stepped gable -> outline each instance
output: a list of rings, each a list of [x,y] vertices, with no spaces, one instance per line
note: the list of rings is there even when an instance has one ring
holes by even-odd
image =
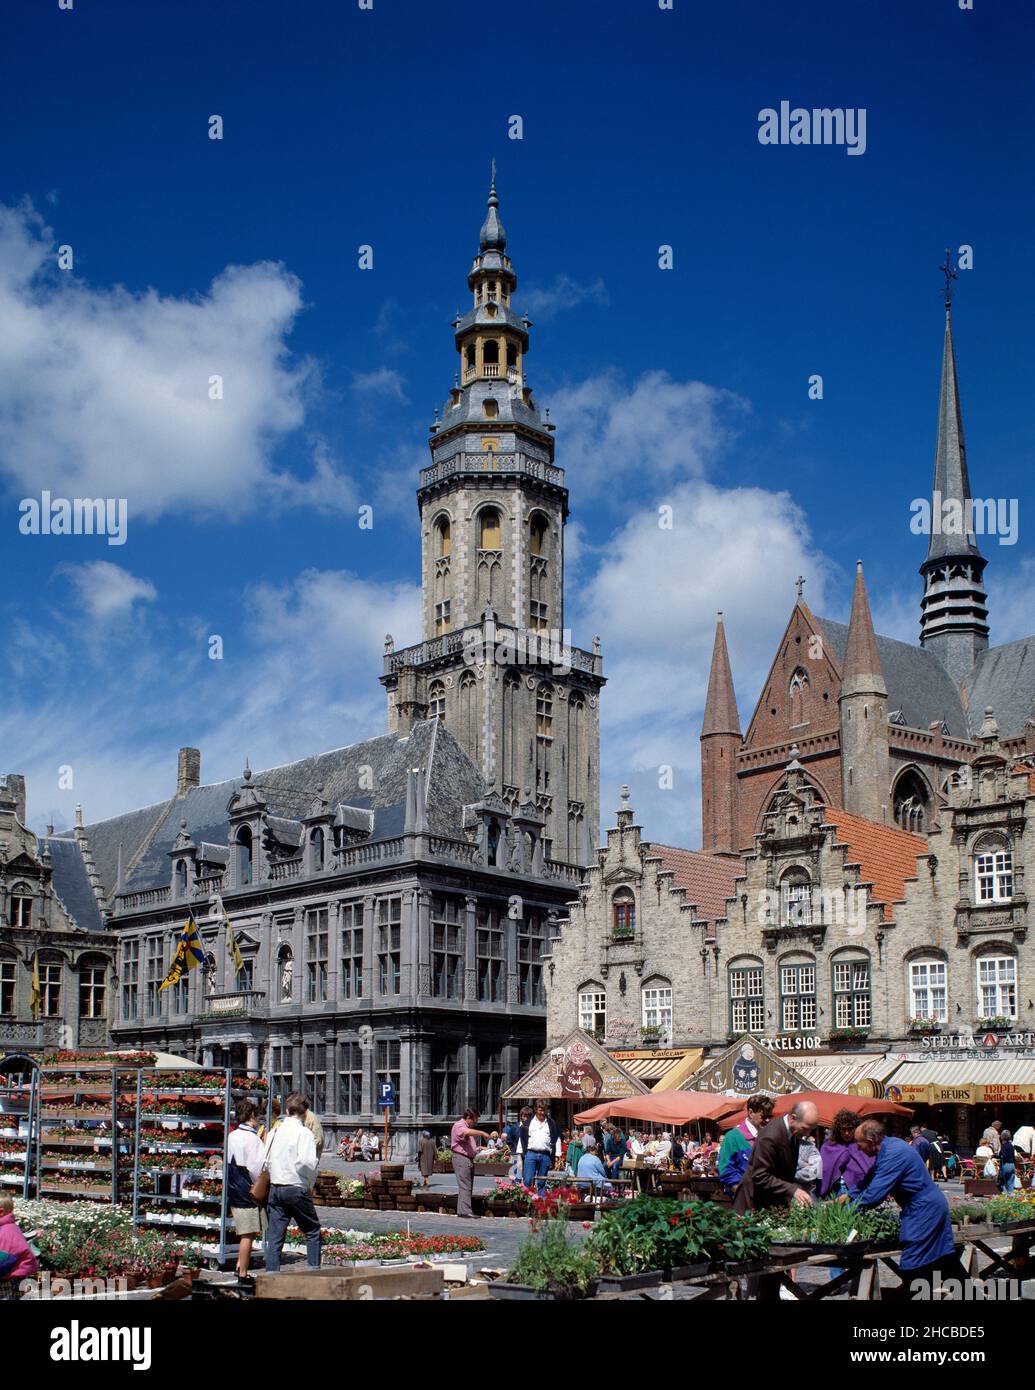
[[[736,879],[743,874],[743,860],[717,857],[706,853],[650,842],[646,847],[647,856],[661,858],[661,872],[673,873],[673,887],[685,890],[687,902],[696,906],[698,918],[710,921],[725,918],[727,899],[734,896]]]
[[[871,900],[882,903],[884,920],[894,917],[893,904],[904,902],[906,882],[918,876],[917,859],[926,856],[929,851],[927,842],[922,836],[890,826],[880,825],[836,808],[828,807],[823,812],[824,823],[835,825],[837,832],[837,840],[848,847],[848,863],[860,865],[860,883],[871,884]]]

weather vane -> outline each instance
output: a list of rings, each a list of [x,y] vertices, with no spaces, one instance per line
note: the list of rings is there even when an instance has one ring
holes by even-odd
[[[494,156],[491,162],[491,177],[490,186],[492,191],[495,191],[496,161]]]
[[[950,248],[946,248],[945,255],[945,262],[940,268],[945,277],[945,303],[946,311],[951,307],[952,283],[958,279],[957,267],[953,264],[953,256]]]

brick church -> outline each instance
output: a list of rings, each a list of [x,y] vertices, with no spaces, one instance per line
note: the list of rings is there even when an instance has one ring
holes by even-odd
[[[729,857],[749,849],[783,780],[789,760],[796,757],[816,803],[924,835],[940,821],[951,775],[979,753],[978,735],[987,710],[993,708],[1004,753],[1028,759],[1035,753],[1035,636],[990,647],[987,597],[983,581],[986,562],[972,530],[954,534],[932,528],[926,557],[921,565],[920,634],[916,646],[874,632],[861,562],[858,563],[849,625],[812,614],[800,591],[745,733],[741,730],[722,617],[717,624],[701,737],[702,845],[705,852]],[[931,515],[958,501],[962,516],[971,517],[971,495],[950,311],[947,300]]]

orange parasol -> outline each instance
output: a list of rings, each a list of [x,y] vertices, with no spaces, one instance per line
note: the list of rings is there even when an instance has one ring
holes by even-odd
[[[589,1123],[610,1118],[629,1118],[648,1123],[679,1126],[702,1120],[716,1121],[726,1114],[742,1108],[742,1102],[737,1098],[692,1091],[674,1091],[631,1096],[623,1100],[614,1100],[599,1104],[574,1116],[576,1121]]]
[[[786,1115],[799,1100],[813,1102],[819,1110],[819,1124],[827,1127],[832,1126],[835,1115],[842,1109],[852,1110],[862,1118],[883,1115],[898,1115],[911,1118],[913,1109],[886,1100],[868,1099],[844,1093],[816,1090],[788,1094],[775,1097],[774,1118]],[[747,1116],[746,1106],[740,1103],[735,1113],[729,1114],[720,1122],[720,1127],[725,1130],[738,1124]]]

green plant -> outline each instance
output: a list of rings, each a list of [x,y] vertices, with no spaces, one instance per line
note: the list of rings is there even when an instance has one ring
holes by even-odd
[[[642,1196],[606,1213],[595,1222],[587,1243],[599,1262],[602,1272],[623,1275],[713,1261],[739,1262],[765,1255],[771,1239],[765,1224],[755,1215],[736,1216],[730,1209],[708,1201],[690,1202]]]
[[[1012,1018],[1005,1016],[994,1016],[986,1018],[979,1019],[979,1027],[983,1029],[997,1030],[998,1029],[1009,1029],[1013,1027],[1014,1021]]]
[[[787,1209],[772,1211],[766,1219],[771,1224],[773,1239],[810,1244],[846,1244],[854,1231],[854,1241],[896,1238],[899,1230],[898,1212],[888,1204],[869,1210],[861,1210],[852,1203],[831,1200],[820,1202],[808,1207],[796,1204]]]
[[[598,1269],[598,1264],[593,1252],[570,1235],[564,1218],[541,1221],[521,1245],[516,1259],[508,1273],[507,1282],[528,1286],[540,1292],[551,1292],[559,1299],[585,1298]]]

